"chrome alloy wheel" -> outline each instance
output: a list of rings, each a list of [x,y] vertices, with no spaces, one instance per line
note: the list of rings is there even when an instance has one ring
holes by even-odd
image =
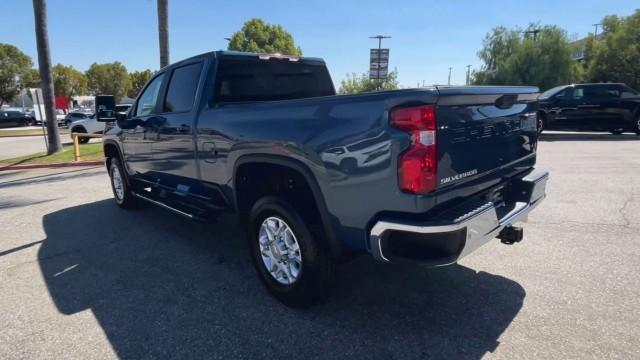
[[[115,195],[118,201],[122,201],[124,199],[125,193],[124,185],[122,176],[118,167],[119,166],[113,166],[112,171],[112,181]]]
[[[262,260],[266,268],[274,279],[280,283],[286,285],[291,285],[300,278],[302,267],[302,258],[300,248],[294,233],[287,223],[283,220],[277,217],[272,216],[265,219],[260,226],[259,237],[259,243]]]

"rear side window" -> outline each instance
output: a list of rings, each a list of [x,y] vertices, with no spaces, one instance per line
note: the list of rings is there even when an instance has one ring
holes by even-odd
[[[614,86],[603,85],[597,86],[586,87],[585,94],[587,98],[594,99],[607,99],[616,98],[620,97],[620,92],[618,88]]]
[[[221,59],[218,66],[215,91],[214,103],[227,102],[242,102],[283,100],[335,95],[335,91],[329,74],[324,64],[301,60],[297,61],[291,61],[287,59],[272,59],[266,60],[245,56],[228,56]]]
[[[177,112],[188,111],[192,108],[194,101],[202,64],[201,62],[199,63],[191,64],[174,69],[169,83],[164,105],[163,112]]]
[[[157,103],[158,97],[159,92],[161,87],[164,74],[162,74],[153,79],[152,81],[146,88],[142,94],[139,99],[136,107],[135,116],[143,116],[148,115],[152,113]]]

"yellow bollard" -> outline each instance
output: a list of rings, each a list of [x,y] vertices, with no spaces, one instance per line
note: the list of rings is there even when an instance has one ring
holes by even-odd
[[[72,135],[73,141],[74,161],[75,162],[79,161],[80,159],[80,152],[79,145],[78,134],[77,133],[73,133]]]

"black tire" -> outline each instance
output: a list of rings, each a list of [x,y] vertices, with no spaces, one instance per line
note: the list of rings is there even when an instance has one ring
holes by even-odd
[[[71,125],[71,121],[70,120],[66,120],[65,122],[65,126],[68,127]]]
[[[546,128],[547,122],[546,118],[546,114],[541,112],[540,114],[539,123],[540,124],[536,124],[538,127],[538,134],[541,134]]]
[[[322,236],[323,232],[318,225],[310,225],[295,208],[281,198],[268,196],[257,201],[250,212],[249,221],[250,229],[248,237],[251,256],[261,281],[267,289],[273,296],[284,304],[291,307],[303,307],[311,305],[326,297],[333,281],[333,275],[335,263],[328,247]],[[263,260],[260,242],[259,243],[261,226],[266,219],[274,217],[283,220],[293,233],[299,247],[302,261],[297,279],[290,284],[284,284],[278,281],[269,271]]]
[[[637,135],[640,135],[640,110],[639,110],[633,122],[633,132],[634,130]]]
[[[126,209],[130,209],[134,208],[137,202],[135,197],[132,193],[129,184],[127,180],[125,171],[119,159],[117,158],[108,159],[109,167],[110,182],[116,204],[121,208]],[[119,184],[123,187],[121,192],[117,190],[117,185],[118,181],[113,179],[117,177],[116,173],[120,175],[120,180]]]
[[[69,132],[74,133],[87,133],[86,129],[80,126],[76,126]],[[80,144],[87,144],[90,140],[90,138],[86,137],[80,137],[79,136],[78,141]]]

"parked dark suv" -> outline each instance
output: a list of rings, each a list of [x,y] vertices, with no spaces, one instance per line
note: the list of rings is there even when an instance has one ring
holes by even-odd
[[[582,84],[558,86],[543,93],[539,96],[540,113],[543,129],[574,130],[586,130],[607,131],[618,134],[628,130],[640,134],[640,93],[624,84],[616,83],[600,83],[598,84]]]
[[[31,118],[25,113],[21,111],[15,110],[6,110],[2,109],[4,110],[0,110],[0,127],[9,127],[30,126],[32,122]]]

